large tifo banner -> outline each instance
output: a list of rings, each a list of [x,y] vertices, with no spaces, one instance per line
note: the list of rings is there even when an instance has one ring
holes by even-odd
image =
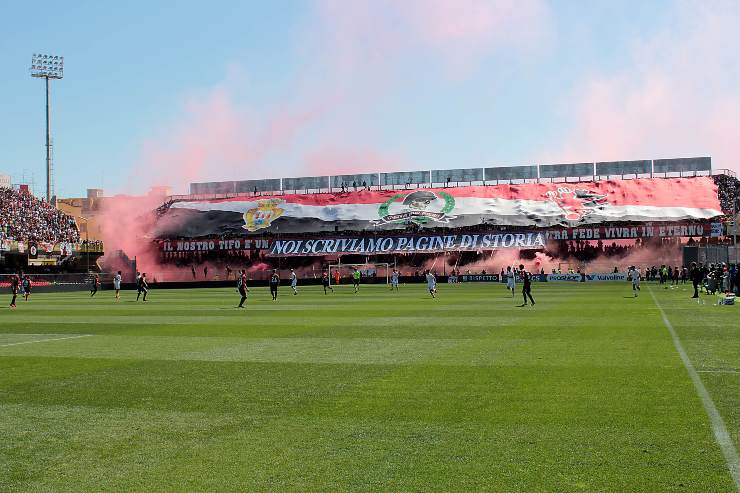
[[[371,191],[262,197],[238,197],[214,200],[175,201],[161,217],[154,233],[158,238],[219,236],[225,234],[302,233],[333,231],[398,230],[413,224],[427,228],[459,228],[485,223],[517,227],[576,227],[592,224],[620,222],[665,222],[703,220],[722,215],[715,184],[710,177],[615,180],[575,183],[539,183],[430,189]]]

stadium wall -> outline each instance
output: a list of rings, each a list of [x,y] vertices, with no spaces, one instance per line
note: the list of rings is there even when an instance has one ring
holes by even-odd
[[[223,195],[247,193],[273,193],[293,191],[316,191],[355,187],[361,187],[364,182],[369,187],[384,187],[389,188],[431,186],[435,184],[486,183],[551,180],[561,180],[566,181],[603,176],[627,176],[680,175],[693,176],[712,172],[711,157],[681,158],[587,163],[537,164],[517,166],[483,167],[397,172],[366,173],[325,176],[194,183],[190,184],[190,195]]]

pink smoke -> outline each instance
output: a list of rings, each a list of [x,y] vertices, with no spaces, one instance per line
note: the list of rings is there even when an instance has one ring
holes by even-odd
[[[154,210],[163,203],[165,196],[160,193],[150,193],[143,196],[135,196],[118,195],[104,200],[101,204],[101,209],[97,218],[101,227],[106,254],[101,261],[107,272],[114,272],[120,270],[125,273],[129,273],[129,266],[123,264],[117,253],[121,250],[130,260],[136,259],[137,269],[144,272],[151,270],[159,264],[159,255],[148,236],[148,232],[153,226],[155,219]]]
[[[651,266],[682,266],[682,246],[678,243],[652,244],[647,246],[636,245],[630,240],[620,240],[613,242],[619,245],[636,246],[622,255],[609,255],[603,254],[590,261],[580,261],[570,256],[562,258],[548,255],[545,251],[534,252],[534,259],[529,251],[524,257],[519,249],[502,249],[494,251],[479,252],[476,261],[459,261],[459,254],[453,253],[426,258],[413,268],[403,267],[402,272],[407,274],[414,270],[430,270],[436,274],[450,273],[455,268],[461,273],[481,274],[484,270],[488,274],[497,274],[510,267],[517,270],[519,265],[523,265],[527,271],[534,273],[560,271],[565,272],[569,269],[590,273],[611,273],[615,267],[621,272],[626,272],[629,267],[633,265],[643,270]]]
[[[362,0],[350,2],[324,0],[319,4],[332,52],[347,77],[356,69],[369,66],[374,69],[369,71],[373,81],[378,82],[377,68],[387,68],[412,53],[418,58],[421,53],[441,62],[448,75],[458,77],[466,75],[486,57],[499,52],[527,52],[541,47],[551,32],[551,14],[546,3],[540,0],[409,0],[401,2],[389,0]]]
[[[543,268],[547,274],[553,269],[557,269],[560,264],[559,260],[549,256],[543,252],[535,252],[534,259],[522,258],[520,249],[499,249],[501,250],[479,252],[475,261],[461,260],[461,255],[457,253],[433,256],[422,261],[417,269],[422,270],[428,269],[436,274],[441,275],[445,273],[449,275],[453,269],[457,270],[462,273],[480,274],[484,271],[488,274],[497,274],[509,267],[516,268],[520,265],[524,265],[529,272],[540,272]],[[402,268],[403,273],[410,269]]]

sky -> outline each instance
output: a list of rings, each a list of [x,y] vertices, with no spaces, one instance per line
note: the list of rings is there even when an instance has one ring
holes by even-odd
[[[155,185],[170,185],[175,193],[185,193],[189,182],[368,172],[699,156],[712,156],[714,168],[739,170],[740,86],[740,2],[670,1],[581,2],[536,0],[332,0],[128,2],[0,2],[0,173],[11,174],[14,183],[34,181],[36,193],[44,193],[44,86],[28,72],[33,52],[65,56],[65,79],[53,82],[52,97],[56,194],[61,197],[84,196],[86,188],[104,188],[107,194],[140,193]]]

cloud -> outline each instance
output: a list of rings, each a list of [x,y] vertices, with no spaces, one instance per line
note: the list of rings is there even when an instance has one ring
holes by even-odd
[[[403,1],[383,0],[359,0],[351,2],[336,0],[322,0],[318,4],[329,45],[341,67],[348,69],[380,65],[386,67],[393,62],[400,63],[408,56],[417,57],[424,52],[442,65],[452,77],[466,76],[489,55],[504,51],[529,51],[541,48],[551,34],[551,14],[544,0],[407,0]]]
[[[736,27],[740,21],[740,4],[733,2],[678,3],[669,26],[648,37],[636,41],[628,65],[615,72],[591,74],[569,97],[564,105],[565,118],[572,122],[563,135],[561,147],[557,151],[544,153],[543,158],[549,161],[616,160],[635,158],[678,157],[712,155],[714,168],[740,169],[737,157],[740,149],[737,132],[740,127],[740,94],[738,83],[740,72],[740,35]]]

